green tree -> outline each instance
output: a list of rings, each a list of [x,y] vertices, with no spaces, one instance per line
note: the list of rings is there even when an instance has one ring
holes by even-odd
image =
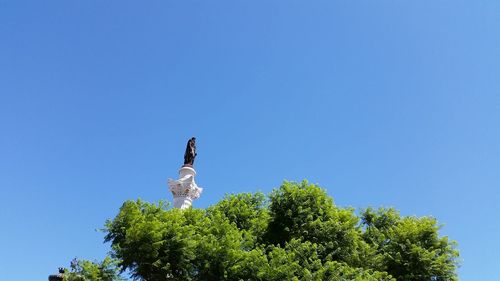
[[[456,273],[458,253],[455,242],[439,236],[439,226],[434,218],[401,217],[394,209],[365,209],[359,217],[352,208],[339,208],[322,188],[304,181],[300,183],[286,182],[267,197],[261,193],[228,195],[218,203],[206,209],[171,210],[165,203],[151,204],[139,200],[125,202],[116,217],[106,223],[106,241],[111,242],[113,257],[119,261],[117,265],[122,271],[129,270],[135,279],[160,281],[167,280],[270,280],[354,280],[359,281],[430,280],[456,280]]]
[[[96,261],[94,262],[86,260],[80,260],[74,259],[71,263],[70,270],[66,269],[66,273],[64,275],[64,281],[116,281],[123,280],[119,274],[119,270],[117,266],[117,261],[107,256],[103,261],[99,262]]]
[[[364,253],[367,247],[361,238],[361,230],[358,226],[359,220],[351,208],[343,209],[334,205],[332,198],[327,195],[325,191],[318,186],[304,182],[299,183],[285,182],[280,188],[273,191],[270,196],[270,204],[269,208],[270,218],[266,234],[267,243],[272,244],[286,245],[292,239],[317,243],[320,259],[327,261],[336,260],[358,265],[362,264]]]
[[[364,239],[375,248],[380,261],[378,269],[389,272],[399,280],[417,281],[418,280],[456,280],[455,271],[457,264],[458,252],[456,249],[456,242],[449,241],[447,237],[439,237],[438,232],[440,228],[436,219],[429,217],[418,218],[416,217],[401,217],[397,211],[393,209],[382,209],[374,210],[370,208],[363,212],[361,216],[364,225],[366,229],[363,235]]]

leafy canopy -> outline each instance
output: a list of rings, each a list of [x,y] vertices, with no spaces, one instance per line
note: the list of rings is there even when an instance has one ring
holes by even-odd
[[[106,241],[111,242],[113,257],[118,260],[118,267],[123,271],[128,270],[135,279],[156,281],[171,280],[264,280],[268,281],[297,280],[345,280],[388,281],[457,280],[456,273],[458,253],[455,242],[439,235],[439,225],[435,219],[428,217],[403,217],[393,209],[365,209],[358,217],[353,209],[337,207],[324,190],[317,186],[304,181],[300,183],[285,182],[267,197],[261,193],[228,195],[218,203],[206,209],[170,209],[166,203],[151,204],[139,200],[125,202],[116,217],[106,223]]]
[[[80,260],[74,259],[71,263],[70,270],[66,269],[64,276],[64,281],[119,281],[123,280],[120,275],[117,266],[117,261],[111,258],[107,257],[101,262],[94,262],[86,260]]]

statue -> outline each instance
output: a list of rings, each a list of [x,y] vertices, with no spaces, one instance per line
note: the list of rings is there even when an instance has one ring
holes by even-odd
[[[196,172],[193,166],[196,155],[197,157],[196,148],[196,140],[193,136],[187,143],[187,144],[184,156],[184,164],[179,170],[179,178],[176,180],[169,178],[168,181],[169,190],[172,192],[173,198],[174,208],[184,209],[188,208],[192,206],[192,201],[200,197],[203,190],[204,189],[196,185],[195,178]]]
[[[196,141],[195,137],[192,137],[188,142],[186,148],[186,150],[184,156],[184,165],[187,166],[192,166],[194,165],[194,161],[197,154],[196,151],[196,146],[195,141]]]

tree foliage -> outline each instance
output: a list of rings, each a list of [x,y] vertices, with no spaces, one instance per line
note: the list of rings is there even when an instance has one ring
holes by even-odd
[[[363,234],[363,239],[369,243],[376,252],[376,256],[380,261],[378,269],[389,272],[400,280],[455,280],[455,269],[457,266],[458,251],[456,249],[456,242],[449,241],[447,237],[439,237],[438,232],[440,227],[436,219],[429,217],[418,218],[416,217],[401,217],[398,212],[393,209],[378,209],[380,210],[367,209],[361,215],[365,230]]]
[[[111,242],[113,256],[119,260],[118,266],[122,270],[129,270],[135,279],[156,281],[171,280],[270,280],[347,280],[388,281],[457,280],[456,273],[458,253],[456,243],[438,235],[439,225],[434,218],[401,217],[394,209],[366,209],[358,216],[353,209],[337,207],[323,189],[306,181],[299,183],[285,182],[267,197],[261,193],[228,195],[218,203],[206,209],[171,210],[165,203],[151,204],[139,200],[125,202],[116,217],[106,223],[106,241]]]
[[[103,261],[99,262],[96,261],[94,262],[86,260],[80,260],[74,259],[71,263],[70,270],[65,269],[64,280],[67,281],[116,281],[123,280],[120,275],[117,266],[117,261],[107,256]]]

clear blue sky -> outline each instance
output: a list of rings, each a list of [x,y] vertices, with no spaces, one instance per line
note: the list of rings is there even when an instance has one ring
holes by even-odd
[[[492,0],[346,1],[96,1],[28,1],[0,0],[0,280],[42,280],[75,257],[100,260],[110,248],[97,229],[116,214],[123,200],[141,198],[148,201],[171,200],[166,183],[167,177],[176,177],[188,137],[198,137],[197,181],[205,190],[195,207],[206,207],[231,192],[268,192],[286,179],[298,181],[305,179],[325,187],[338,205],[360,208],[370,206],[393,206],[406,215],[434,215],[444,226],[440,233],[458,241],[461,257],[460,280],[497,280],[500,261],[500,225],[499,221],[500,179],[500,2]]]

